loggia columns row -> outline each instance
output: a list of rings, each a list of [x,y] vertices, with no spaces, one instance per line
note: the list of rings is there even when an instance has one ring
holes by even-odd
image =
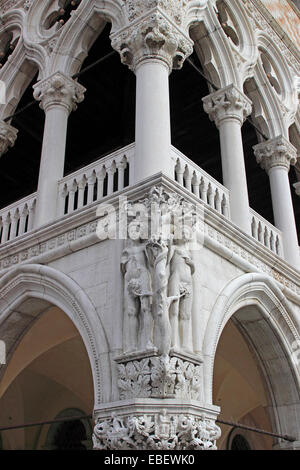
[[[157,173],[162,172],[173,179],[174,171],[170,156],[171,138],[170,121],[169,86],[168,78],[173,68],[181,68],[185,58],[192,52],[192,42],[185,34],[178,31],[155,37],[156,32],[146,33],[142,27],[141,30],[135,29],[133,34],[128,33],[127,40],[117,34],[112,36],[112,45],[120,54],[122,62],[128,65],[136,75],[136,135],[135,182],[139,182]],[[85,90],[79,83],[59,72],[39,82],[34,86],[34,95],[45,112],[45,125],[38,188],[35,227],[41,226],[55,219],[57,212],[57,182],[63,177],[68,116],[83,99]],[[230,191],[231,220],[246,233],[251,234],[251,226],[241,127],[252,108],[250,100],[234,85],[230,85],[203,98],[204,108],[219,129],[223,176],[223,183]],[[288,176],[290,164],[296,164],[296,149],[282,136],[254,147],[258,162],[266,169],[270,178],[275,224],[283,232],[284,254],[286,260],[295,267],[299,267],[299,250]],[[0,154],[4,153],[13,145],[18,131],[3,121],[0,126]],[[146,34],[152,34],[150,41]],[[153,21],[159,23],[158,17]]]

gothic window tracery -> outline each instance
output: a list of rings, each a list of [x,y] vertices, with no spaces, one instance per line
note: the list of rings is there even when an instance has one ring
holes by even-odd
[[[239,46],[240,44],[239,36],[238,35],[237,28],[228,10],[223,1],[223,0],[216,2],[217,12],[217,16],[221,26],[226,35],[232,42],[235,46]]]
[[[278,95],[281,95],[282,91],[281,92],[280,80],[273,64],[271,60],[267,54],[264,51],[260,50],[260,54],[261,62],[264,72],[269,82],[275,91]]]
[[[50,29],[55,25],[59,28],[66,24],[70,18],[73,12],[77,9],[81,2],[81,0],[60,0],[58,3],[59,9],[51,13],[47,18],[44,25],[46,29]]]

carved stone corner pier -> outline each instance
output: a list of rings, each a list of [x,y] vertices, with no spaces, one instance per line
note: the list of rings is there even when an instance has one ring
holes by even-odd
[[[220,436],[220,430],[215,423],[218,407],[205,406],[203,390],[203,362],[201,354],[195,354],[192,347],[191,332],[193,301],[193,277],[195,270],[190,241],[184,230],[177,231],[182,222],[182,229],[188,229],[190,235],[197,232],[197,213],[193,204],[189,205],[180,195],[166,191],[161,187],[153,187],[144,199],[137,201],[139,216],[132,202],[128,205],[139,236],[125,241],[121,262],[121,268],[124,279],[123,314],[123,354],[116,358],[118,376],[117,383],[120,401],[109,404],[95,411],[94,448],[99,449],[175,450],[187,450],[216,449],[216,441]]]
[[[96,423],[93,436],[94,448],[100,450],[215,450],[217,441],[221,434],[220,429],[215,423],[219,411],[218,407],[212,406],[208,407],[202,406],[202,358],[192,354],[171,350],[169,355],[159,355],[156,349],[121,355],[115,359],[118,365],[118,385],[121,401],[105,405],[96,411]]]

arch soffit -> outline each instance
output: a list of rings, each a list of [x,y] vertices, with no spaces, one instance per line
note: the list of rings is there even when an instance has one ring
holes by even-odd
[[[60,308],[71,320],[75,325],[85,345],[89,357],[93,375],[95,399],[95,405],[110,399],[111,374],[108,353],[108,343],[104,328],[94,306],[89,298],[80,286],[65,274],[47,266],[30,264],[13,269],[0,279],[0,327],[21,303],[30,298],[37,298],[48,302]],[[22,335],[18,331],[14,349]],[[105,389],[102,387],[105,380]]]

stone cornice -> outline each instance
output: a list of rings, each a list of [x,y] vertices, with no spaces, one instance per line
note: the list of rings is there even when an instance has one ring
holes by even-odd
[[[17,129],[3,121],[0,121],[0,156],[1,156],[6,153],[9,148],[13,146],[16,140],[18,131]]]
[[[89,208],[85,208],[70,216],[65,216],[53,223],[4,244],[0,249],[0,277],[11,268],[23,263],[49,263],[66,255],[97,243],[101,243],[96,234],[97,221],[96,214],[98,203],[94,203]],[[249,236],[240,231],[235,225],[213,210],[205,204],[204,244],[207,248],[212,250],[245,272],[264,272],[277,281],[287,297],[300,304],[300,287],[299,272],[294,269],[286,262]],[[121,194],[131,200],[137,200],[143,197],[152,186],[161,184],[168,190],[177,192],[191,202],[201,204],[198,198],[165,176],[159,174],[150,178],[142,184],[127,188],[116,195],[104,198],[102,202],[118,205],[118,199]]]
[[[69,112],[76,110],[78,103],[82,102],[84,98],[85,88],[76,81],[60,72],[56,72],[56,73],[34,85],[34,98],[38,101],[40,101],[40,107],[46,111],[49,107],[56,106],[64,106]]]
[[[229,85],[229,86],[214,92],[202,99],[205,112],[207,112],[210,119],[216,123],[218,128],[222,121],[229,119],[235,119],[239,121],[241,125],[242,125],[246,118],[251,112],[252,108],[252,104],[248,97],[243,93],[234,85]]]
[[[286,139],[282,136],[277,137],[256,145],[253,147],[254,151],[257,161],[261,166],[264,169],[268,172],[275,167],[281,167],[289,171],[291,165],[295,165],[297,158],[297,151],[295,147]]]

